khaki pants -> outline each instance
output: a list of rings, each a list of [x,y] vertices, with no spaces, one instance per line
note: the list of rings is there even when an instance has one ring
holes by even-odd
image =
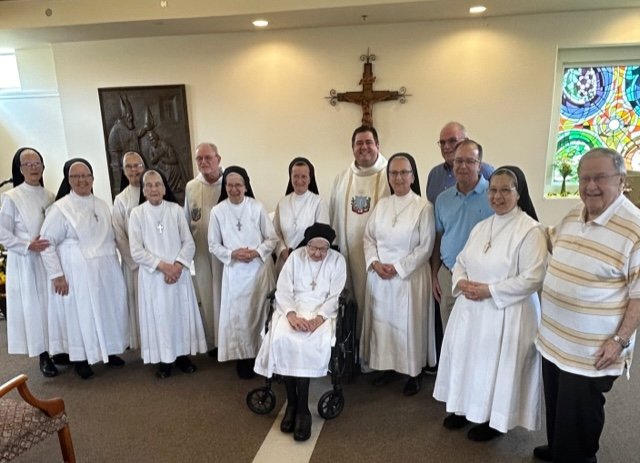
[[[448,321],[455,302],[455,298],[452,294],[452,273],[443,265],[441,265],[437,277],[441,290],[440,311],[442,323],[443,333],[445,332]]]

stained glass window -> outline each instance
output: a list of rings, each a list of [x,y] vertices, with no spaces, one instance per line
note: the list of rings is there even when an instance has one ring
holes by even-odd
[[[559,121],[551,181],[556,185],[563,183],[563,169],[565,174],[570,170],[570,174],[566,176],[566,183],[577,184],[577,165],[580,158],[585,152],[595,147],[610,147],[621,153],[626,158],[627,169],[640,170],[640,65],[621,65],[619,66],[579,67],[565,67],[563,74]]]

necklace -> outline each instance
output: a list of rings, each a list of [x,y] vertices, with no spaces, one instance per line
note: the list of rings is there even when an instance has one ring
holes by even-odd
[[[293,224],[294,232],[298,227],[298,219],[303,210],[305,209],[309,199],[310,195],[306,192],[302,195],[297,195],[295,192],[291,194],[291,200],[290,200],[293,218]],[[302,204],[299,210],[297,212],[295,205],[299,202]],[[304,200],[298,201],[299,196],[304,196]]]
[[[397,203],[396,198],[398,197],[394,197],[393,203],[394,209],[395,214],[392,223],[392,227],[395,227],[397,223],[399,216],[410,206],[412,202],[410,201],[399,211],[397,210],[396,203]]]
[[[155,227],[161,235],[164,231],[164,227],[162,223],[163,222],[166,211],[166,205],[164,201],[162,201],[162,207],[161,205],[162,211],[160,217]]]
[[[323,259],[318,268],[318,269],[313,277],[311,282],[311,286],[312,290],[315,290],[317,285],[317,279],[319,275],[319,274],[322,269],[324,262],[325,259]]]
[[[93,204],[93,216],[96,222],[98,222],[98,216],[96,212],[95,203],[95,196],[92,196]]]
[[[236,219],[236,227],[238,231],[242,231],[242,223],[241,221],[245,212],[246,198],[243,198],[242,205],[238,207],[240,207],[241,211],[239,215],[237,215],[233,212],[233,208],[230,208],[232,214]],[[233,206],[237,206],[232,203],[230,204]]]

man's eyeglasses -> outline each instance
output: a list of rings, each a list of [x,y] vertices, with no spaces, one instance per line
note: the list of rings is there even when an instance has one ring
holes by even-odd
[[[40,162],[23,162],[25,163],[21,163],[21,167],[32,168],[38,168],[42,166],[42,163]]]
[[[452,162],[457,165],[461,166],[462,165],[472,166],[479,162],[481,162],[477,159],[469,159],[457,158]]]
[[[451,138],[445,139],[441,139],[436,142],[438,146],[443,147],[446,145],[454,146],[459,142],[465,139],[463,138],[457,138],[453,137]]]
[[[607,179],[614,177],[622,175],[618,173],[613,174],[600,174],[593,176],[579,176],[579,183],[587,185],[592,181],[597,185],[603,185]]]

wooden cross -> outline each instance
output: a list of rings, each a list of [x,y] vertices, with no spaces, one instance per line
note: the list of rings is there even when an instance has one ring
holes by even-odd
[[[385,91],[373,90],[373,84],[377,78],[373,75],[372,62],[376,59],[375,55],[370,53],[368,48],[366,55],[361,55],[360,60],[364,62],[364,69],[362,78],[359,83],[362,87],[362,91],[355,91],[339,93],[333,89],[329,91],[330,96],[325,98],[329,99],[330,104],[334,106],[339,102],[347,102],[361,105],[363,113],[362,120],[362,125],[369,126],[373,126],[373,104],[383,101],[397,100],[403,105],[406,101],[406,88],[402,87],[397,91]]]

